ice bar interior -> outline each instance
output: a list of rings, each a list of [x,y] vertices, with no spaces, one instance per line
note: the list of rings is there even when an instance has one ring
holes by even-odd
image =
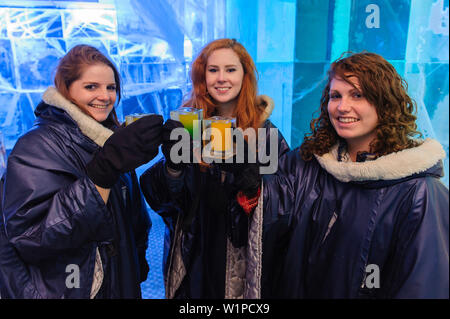
[[[6,154],[10,152],[17,138],[31,127],[35,118],[33,112],[44,90],[50,86],[58,59],[76,44],[85,43],[96,46],[113,59],[120,70],[123,81],[123,98],[117,109],[118,118],[123,121],[128,113],[158,113],[168,119],[170,111],[178,107],[190,91],[189,73],[191,61],[201,47],[211,40],[224,37],[236,38],[246,47],[256,63],[259,76],[259,93],[271,96],[275,102],[275,109],[270,119],[280,130],[293,148],[301,144],[304,134],[309,131],[309,123],[318,106],[328,65],[346,51],[358,52],[365,50],[381,54],[392,63],[409,84],[409,94],[417,101],[419,129],[425,137],[434,137],[443,145],[446,152],[444,184],[448,185],[449,113],[449,0],[443,0],[296,0],[153,0],[25,1],[0,1],[0,136],[3,140]],[[162,274],[162,244],[164,225],[159,217],[149,209],[153,223],[150,239],[148,257],[151,271],[146,282],[142,284],[144,298],[165,298]],[[151,163],[139,169],[140,174]]]

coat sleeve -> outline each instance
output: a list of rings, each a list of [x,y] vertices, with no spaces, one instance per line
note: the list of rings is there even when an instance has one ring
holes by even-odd
[[[258,153],[258,160],[262,169],[261,170],[261,174],[274,174],[278,169],[280,164],[279,162],[280,158],[284,156],[290,149],[289,145],[282,134],[280,130],[267,119],[263,127],[266,132],[265,140],[260,137],[258,131],[258,149],[260,153]],[[271,149],[276,146],[276,150]],[[276,135],[272,134],[276,132]]]
[[[280,157],[278,170],[276,174],[264,175],[263,211],[264,216],[263,233],[263,261],[262,274],[263,298],[288,297],[297,290],[295,278],[302,269],[296,269],[297,265],[286,260],[289,247],[295,246],[297,251],[302,251],[302,247],[305,243],[304,229],[296,232],[301,236],[293,237],[294,229],[307,224],[299,221],[309,217],[302,211],[308,211],[313,204],[318,195],[314,181],[320,169],[313,161],[305,162],[301,159],[297,148]]]
[[[132,175],[131,201],[132,209],[133,229],[137,252],[138,254],[140,273],[140,281],[142,282],[146,280],[149,270],[148,263],[146,257],[146,253],[148,246],[148,237],[152,226],[152,222],[149,216],[145,202],[138,183],[137,177],[135,172],[133,170]]]
[[[288,143],[281,132],[276,126],[272,124],[272,127],[277,129],[278,131],[278,149],[279,157],[283,156],[285,154],[290,151],[290,148]]]
[[[168,227],[172,230],[174,223],[174,217],[183,212],[183,208],[186,202],[187,190],[185,178],[189,173],[190,168],[185,168],[180,177],[172,178],[166,171],[165,164],[165,160],[162,159],[146,170],[140,177],[140,183],[143,194],[147,202],[152,209],[161,216]]]
[[[264,184],[264,212],[265,224],[278,219],[280,215],[287,214],[291,216],[289,219],[292,223],[295,219],[293,215],[297,213],[305,202],[311,196],[311,192],[316,188],[315,180],[320,172],[320,168],[314,159],[308,162],[302,161],[299,151],[299,147],[294,150],[287,152],[279,158],[278,169],[276,173],[264,176],[263,180]]]
[[[102,241],[112,238],[111,215],[92,181],[84,175],[80,168],[74,168],[74,160],[70,161],[67,149],[63,148],[61,143],[50,132],[46,134],[28,134],[18,140],[8,159],[4,190],[4,196],[3,209],[6,233],[10,243],[15,247],[23,260],[29,263],[37,263],[48,258],[52,258],[65,251],[79,247],[89,241]]]
[[[11,299],[15,298],[26,299],[30,298],[33,299],[38,299],[42,297],[39,294],[32,283],[30,274],[26,266],[20,258],[14,248],[7,239],[3,222],[3,216],[2,207],[4,178],[0,178],[0,297],[3,299]]]
[[[240,247],[247,241],[248,229],[248,216],[254,208],[245,208],[238,199],[239,194],[237,189],[235,189],[236,195],[230,198],[228,223],[229,223],[231,241],[235,247]],[[271,166],[275,165],[275,172],[279,164],[279,158],[281,157],[289,151],[289,147],[287,142],[276,126],[272,124],[270,120],[265,120],[263,127],[265,130],[265,141],[259,137],[259,143],[266,143],[264,144],[258,144],[258,149],[266,155],[268,154],[270,159],[268,163],[260,163],[261,166]],[[273,149],[270,148],[276,145],[276,156],[272,156]],[[277,136],[276,140],[272,141],[273,136]],[[271,135],[274,130],[277,134],[275,135]],[[263,171],[262,176],[267,175]],[[251,200],[257,200],[256,197]]]
[[[398,231],[396,248],[393,257],[393,271],[385,280],[380,281],[381,289],[384,282],[387,286],[387,298],[449,298],[449,218],[448,209],[449,205],[448,190],[442,183],[433,177],[429,177],[426,182],[420,184],[415,191],[411,206],[407,210],[406,216],[402,221]]]

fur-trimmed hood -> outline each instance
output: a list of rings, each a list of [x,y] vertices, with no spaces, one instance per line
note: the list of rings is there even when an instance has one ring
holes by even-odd
[[[378,181],[376,180],[395,180],[405,178],[415,174],[423,173],[437,164],[447,156],[440,143],[433,139],[428,138],[419,146],[382,156],[374,160],[363,162],[338,162],[336,157],[337,151],[337,144],[330,151],[322,156],[315,155],[321,167],[340,181],[345,182]]]
[[[265,107],[264,111],[261,116],[261,123],[264,123],[270,116],[274,108],[274,103],[273,99],[266,95],[259,95],[258,97],[257,95],[256,101],[257,105],[261,105]]]
[[[103,146],[106,141],[113,133],[113,131],[105,127],[92,118],[81,111],[79,107],[74,104],[61,95],[57,89],[53,87],[49,87],[44,93],[42,98],[44,102],[48,104],[63,110],[75,121],[83,134],[88,137],[95,142],[98,146]]]

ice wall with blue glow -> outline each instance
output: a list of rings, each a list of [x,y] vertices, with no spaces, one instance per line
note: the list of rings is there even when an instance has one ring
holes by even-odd
[[[58,61],[70,48],[79,43],[86,43],[96,46],[110,57],[117,65],[122,76],[124,92],[122,103],[116,108],[119,119],[130,113],[158,113],[167,117],[170,111],[180,105],[183,97],[189,90],[188,72],[192,56],[207,42],[224,34],[223,12],[224,1],[191,0],[155,1],[133,0],[103,0],[86,2],[74,1],[0,1],[0,128],[3,132],[7,151],[11,150],[17,138],[31,127],[34,120],[33,110],[39,101],[44,90],[53,83],[54,71]]]
[[[244,45],[255,62],[259,76],[258,86],[259,94],[269,95],[276,103],[270,119],[281,131],[287,141],[291,141],[292,104],[294,61],[294,53],[296,34],[296,0],[261,0],[257,1],[227,0],[226,5],[226,37],[235,38]]]

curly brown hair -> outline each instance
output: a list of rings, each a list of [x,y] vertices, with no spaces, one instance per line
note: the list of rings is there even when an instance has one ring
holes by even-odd
[[[393,66],[381,56],[377,54],[366,52],[357,53],[345,52],[341,57],[332,63],[328,72],[328,81],[322,93],[320,104],[320,116],[311,121],[310,126],[311,132],[306,134],[300,149],[301,157],[307,161],[312,159],[314,154],[321,156],[330,151],[331,147],[337,143],[339,138],[329,118],[328,108],[330,85],[333,78],[337,77],[354,86],[349,77],[354,76],[358,78],[361,90],[368,102],[375,106],[378,117],[378,124],[376,128],[376,137],[370,144],[370,152],[377,156],[381,156],[419,145],[420,141],[412,138],[416,135],[423,136],[417,129],[415,112],[417,103],[407,95],[407,83],[397,72]],[[352,55],[346,57],[347,53]]]

